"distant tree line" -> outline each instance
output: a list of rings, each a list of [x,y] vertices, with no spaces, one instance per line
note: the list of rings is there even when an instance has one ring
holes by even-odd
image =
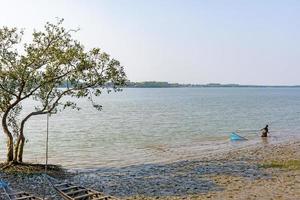
[[[217,83],[199,84],[187,84],[171,83],[167,82],[151,81],[147,81],[143,82],[127,82],[125,87],[132,88],[174,88],[193,87],[300,87],[299,85],[291,86],[274,86],[256,85],[249,85],[231,84],[223,84]]]

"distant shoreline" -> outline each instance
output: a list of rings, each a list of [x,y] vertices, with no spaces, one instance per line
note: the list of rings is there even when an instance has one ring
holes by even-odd
[[[300,88],[300,85],[289,85],[291,86],[285,85],[249,85],[231,84],[221,84],[217,83],[201,84],[183,84],[177,83],[161,82],[151,81],[147,81],[145,82],[128,82],[124,88]]]
[[[120,86],[123,88],[300,88],[300,85],[251,85],[231,84],[209,83],[207,84],[188,84],[174,83],[164,82],[150,81],[146,81],[144,82],[128,82],[124,85],[126,86]],[[66,82],[65,82],[60,85],[60,88],[64,88],[71,87],[73,86],[71,85]],[[107,82],[106,87],[113,87],[112,83],[108,83]]]

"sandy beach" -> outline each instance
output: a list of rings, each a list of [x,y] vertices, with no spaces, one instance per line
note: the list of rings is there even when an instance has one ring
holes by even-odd
[[[109,195],[113,195],[122,199],[295,199],[299,199],[300,195],[300,141],[294,141],[278,144],[271,144],[263,143],[255,147],[251,147],[244,149],[234,150],[225,153],[212,155],[194,160],[189,160],[160,164],[151,164],[125,167],[119,168],[102,168],[88,172],[67,173],[68,176],[56,178],[95,189]],[[10,183],[11,187],[17,190],[25,190],[38,196],[42,197],[44,193],[44,180],[42,175],[36,174],[29,175],[17,173],[9,173],[1,172],[0,177]],[[46,196],[50,199],[61,199],[50,186],[46,184]]]
[[[0,23],[0,200],[42,200],[105,200],[109,199],[134,200],[300,200],[300,41],[300,1],[209,1],[185,0],[120,1],[116,0],[96,1],[1,0]]]

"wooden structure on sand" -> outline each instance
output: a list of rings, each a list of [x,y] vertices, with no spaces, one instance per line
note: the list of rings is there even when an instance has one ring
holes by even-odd
[[[60,184],[55,184],[54,187],[61,196],[66,200],[118,200],[117,198],[109,196],[105,196],[103,193],[90,189],[80,186],[76,186],[70,183],[58,183]]]
[[[42,198],[39,198],[25,192],[18,192],[14,193],[5,193],[6,197],[11,200],[42,200]]]

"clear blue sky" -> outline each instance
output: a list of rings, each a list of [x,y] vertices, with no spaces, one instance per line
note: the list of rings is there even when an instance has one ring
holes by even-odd
[[[186,83],[208,83],[212,82],[250,84],[285,85],[300,84],[300,1],[294,0],[204,0],[79,0],[53,0],[49,1],[35,0],[4,1],[0,0],[1,9],[0,16],[0,26],[4,25],[22,27],[26,29],[26,33],[30,33],[34,27],[39,28],[47,21],[55,21],[55,17],[65,18],[66,27],[80,27],[81,31],[75,36],[89,47],[98,46],[120,61],[125,67],[129,80],[136,81],[153,80]]]

